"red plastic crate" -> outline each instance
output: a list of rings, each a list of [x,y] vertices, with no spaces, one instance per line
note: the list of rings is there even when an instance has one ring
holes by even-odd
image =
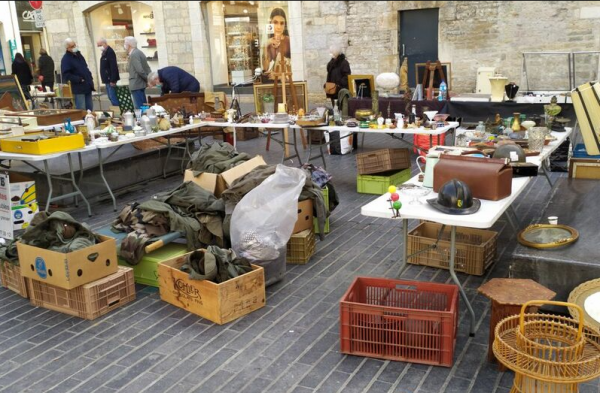
[[[343,297],[340,304],[341,352],[345,354],[452,367],[458,320],[458,287],[453,285],[379,278],[357,277]]]
[[[440,146],[444,145],[446,133],[435,136],[431,136],[431,144],[430,141],[430,135],[422,134],[415,134],[413,142],[415,148],[413,148],[414,153],[418,153],[422,156],[426,156],[428,150],[433,146],[439,145]]]

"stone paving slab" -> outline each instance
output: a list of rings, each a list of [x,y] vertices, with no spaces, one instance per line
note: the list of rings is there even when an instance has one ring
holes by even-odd
[[[331,217],[331,233],[317,243],[316,253],[308,265],[289,265],[285,281],[267,288],[267,306],[227,325],[219,326],[161,301],[157,289],[136,284],[137,300],[93,322],[30,306],[28,301],[0,287],[0,392],[245,392],[278,392],[301,393],[321,392],[482,393],[508,393],[513,379],[512,372],[502,373],[486,361],[489,315],[489,301],[477,293],[477,288],[491,277],[507,277],[509,260],[515,247],[515,235],[506,222],[498,222],[493,229],[500,232],[498,247],[499,261],[481,277],[458,274],[477,313],[476,337],[469,337],[466,310],[461,308],[453,368],[447,368],[342,355],[339,346],[339,299],[357,275],[398,278],[401,253],[400,222],[361,216],[360,207],[377,197],[357,193],[355,155],[327,156],[326,161],[341,202]],[[513,204],[523,227],[536,218],[550,190],[545,180],[540,178]],[[153,193],[174,189],[183,177],[173,176],[118,194],[119,206],[148,199]],[[109,201],[105,200],[93,205],[95,215],[89,219],[82,207],[65,210],[96,228],[109,224],[116,216]],[[452,283],[447,271],[412,265],[403,272],[402,278],[445,283]],[[251,154],[261,154],[273,165],[281,159],[281,148],[273,143],[270,152],[265,151],[266,138],[239,142],[238,149]],[[388,148],[392,139],[384,135],[368,135],[365,144],[365,149]],[[582,393],[600,392],[599,381],[593,381],[580,387]]]

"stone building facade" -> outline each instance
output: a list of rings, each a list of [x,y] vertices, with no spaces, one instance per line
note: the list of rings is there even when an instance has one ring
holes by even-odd
[[[504,1],[381,1],[370,2],[356,1],[289,1],[288,5],[290,12],[289,19],[292,41],[294,79],[308,81],[309,102],[325,102],[322,91],[331,43],[339,43],[344,47],[354,73],[376,75],[383,72],[399,72],[399,16],[401,11],[432,8],[439,8],[438,50],[440,61],[452,63],[452,84],[454,92],[473,92],[475,87],[477,67],[496,67],[497,71],[518,83],[522,80],[523,52],[600,51],[600,5],[593,1],[520,2]],[[211,54],[207,27],[211,16],[207,9],[207,2],[169,1],[144,1],[153,8],[158,46],[158,67],[176,65],[195,74],[200,81],[203,89],[213,89]],[[64,38],[76,37],[83,53],[88,59],[96,49],[90,34],[89,11],[108,2],[86,1],[45,2],[44,13],[51,54],[57,62],[62,58]],[[540,65],[559,60],[543,57],[536,60]],[[545,73],[552,72],[550,67],[546,67]],[[561,61],[556,67],[565,67]]]

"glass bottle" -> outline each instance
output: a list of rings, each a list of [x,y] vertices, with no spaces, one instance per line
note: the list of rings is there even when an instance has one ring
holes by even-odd
[[[412,110],[409,116],[408,124],[414,124],[416,120],[416,105],[412,105]]]
[[[333,119],[336,123],[340,121],[341,121],[340,110],[339,112],[338,103],[338,99],[334,100],[333,115]]]

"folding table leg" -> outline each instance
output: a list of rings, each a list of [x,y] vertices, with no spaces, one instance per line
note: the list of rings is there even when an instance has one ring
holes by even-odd
[[[451,226],[451,245],[449,267],[449,271],[452,278],[455,283],[459,288],[460,294],[468,309],[470,316],[470,336],[473,337],[475,333],[475,315],[474,311],[466,294],[455,272],[456,241],[456,226]]]
[[[76,177],[73,170],[72,159],[71,154],[67,154],[69,166],[71,177],[71,181],[72,185],[75,190],[75,192],[79,194],[81,197],[84,203],[86,204],[88,212],[88,216],[92,217],[91,207],[89,203],[83,194],[78,186],[77,182]]]
[[[53,190],[52,177],[51,177],[47,159],[43,161],[44,165],[44,169],[47,179],[49,190],[46,205],[45,211],[49,213],[49,209],[50,203],[52,199]]]
[[[545,177],[551,188],[553,188],[553,184],[552,181],[549,176],[550,169],[547,164],[547,162],[548,161],[544,160],[542,162],[542,168],[543,174]]]
[[[166,178],[166,168],[168,164],[168,162],[170,158],[172,146],[171,145],[171,139],[168,135],[167,137],[168,151],[163,166],[163,178]]]
[[[113,208],[116,213],[117,209],[116,199],[105,177],[103,169],[103,164],[104,164],[102,156],[102,149],[98,148],[97,150],[98,154],[99,167],[100,171],[100,175],[113,202]]]

